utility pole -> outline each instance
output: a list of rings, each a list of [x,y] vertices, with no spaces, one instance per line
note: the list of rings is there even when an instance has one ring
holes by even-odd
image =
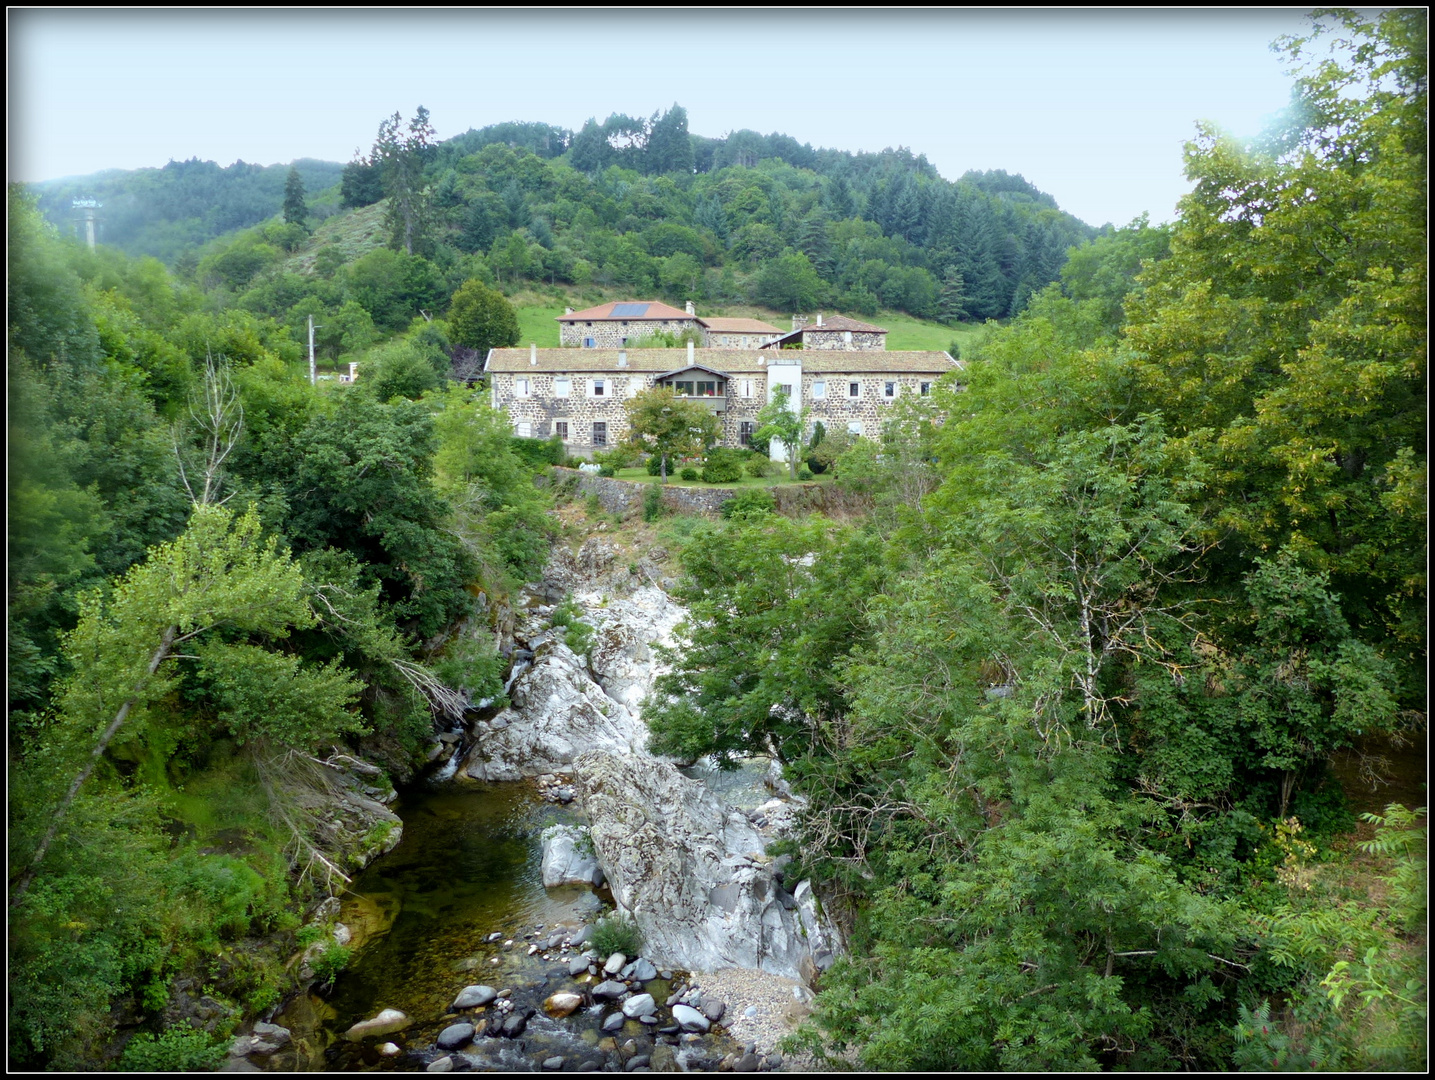
[[[315,355],[314,332],[316,330],[312,314],[308,316],[308,339],[309,361],[309,373],[311,386],[316,385],[316,366]]]

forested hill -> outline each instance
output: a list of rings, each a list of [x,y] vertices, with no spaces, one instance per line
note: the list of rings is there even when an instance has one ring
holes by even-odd
[[[75,199],[94,199],[102,204],[97,220],[101,229],[98,239],[131,255],[150,255],[172,264],[184,253],[226,233],[250,227],[280,212],[289,165],[264,166],[238,161],[226,167],[197,159],[170,162],[161,169],[110,170],[84,177],[66,178],[33,185],[40,209],[49,221],[68,233],[78,219],[71,208]],[[317,192],[337,184],[343,165],[310,159],[294,161],[307,190]],[[316,205],[316,217],[326,210]]]
[[[618,114],[574,132],[540,123],[504,123],[437,142],[425,122],[402,136],[418,150],[427,197],[411,246],[443,270],[477,254],[499,279],[620,286],[636,294],[719,302],[747,300],[785,311],[829,304],[859,315],[894,308],[927,319],[978,321],[1017,314],[1031,295],[1057,278],[1068,248],[1093,237],[1096,231],[1058,208],[1055,200],[1020,177],[996,170],[945,181],[925,158],[902,149],[867,154],[814,148],[786,135],[741,130],[717,139],[689,134],[685,110],[678,105],[645,121]],[[284,168],[190,161],[153,169],[37,184],[42,213],[61,228],[73,227],[72,199],[83,195],[101,200],[102,241],[134,255],[153,255],[187,270],[185,254],[230,231],[255,226],[281,212]],[[336,193],[327,191],[343,171],[341,206],[355,209],[383,199],[381,146],[373,154],[346,167],[311,161],[296,163],[310,200],[311,224],[337,210]],[[227,283],[238,292],[269,268],[264,259],[247,259]]]

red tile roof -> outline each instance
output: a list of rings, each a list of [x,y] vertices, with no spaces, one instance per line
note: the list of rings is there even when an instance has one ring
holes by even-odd
[[[557,321],[563,322],[582,321],[631,321],[696,319],[685,311],[657,301],[615,301],[557,317]],[[641,315],[613,315],[614,307],[625,305],[646,305],[646,311]]]

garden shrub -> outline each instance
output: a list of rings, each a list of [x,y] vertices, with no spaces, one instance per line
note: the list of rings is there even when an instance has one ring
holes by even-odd
[[[735,451],[724,448],[715,448],[708,453],[701,475],[702,481],[710,483],[731,483],[741,480],[743,470],[741,459]]]
[[[689,466],[680,470],[679,476],[683,481],[690,482],[698,481],[701,475],[697,469]]]
[[[642,514],[644,522],[652,522],[657,520],[663,512],[662,493],[658,485],[648,485],[642,504]]]

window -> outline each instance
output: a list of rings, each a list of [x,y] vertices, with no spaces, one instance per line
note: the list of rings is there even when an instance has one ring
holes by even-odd
[[[897,383],[894,381],[886,381],[884,384],[884,398],[891,399],[897,397]]]
[[[599,379],[595,379],[592,383],[592,397],[605,396],[605,380]]]
[[[583,337],[583,347],[588,348],[592,348],[596,347],[596,339],[593,337]]]
[[[742,398],[753,398],[753,381],[749,379],[739,380],[739,393]]]
[[[594,422],[592,429],[592,443],[594,447],[607,445],[607,437],[606,422]]]
[[[562,441],[566,442],[569,437],[568,422],[564,421],[557,421],[555,424],[555,434]]]
[[[793,388],[791,384],[777,384],[776,390],[780,391],[786,395],[790,401],[793,397]]]
[[[859,436],[862,435],[862,426],[861,422],[853,421],[848,423],[847,427],[848,433]]]
[[[554,380],[554,392],[555,396],[565,398],[570,396],[571,392],[571,380],[562,378]]]
[[[717,392],[717,385],[716,381],[699,381],[694,384],[697,396],[716,396]]]
[[[755,429],[753,421],[742,421],[739,425],[739,437],[740,445],[745,446],[751,445],[752,438]]]
[[[932,384],[929,382],[920,382],[920,396],[929,396]]]
[[[811,391],[811,395],[814,400],[825,399],[825,391],[826,389],[824,381],[817,381],[812,384]]]
[[[848,387],[848,397],[853,400],[861,397],[861,384],[858,382],[849,382]]]
[[[515,380],[514,387],[514,397],[527,397],[530,393],[530,380],[521,378]]]
[[[532,434],[532,428],[530,422],[521,421],[516,424],[516,435],[521,438],[529,438]]]
[[[677,394],[681,396],[693,396],[694,384],[690,381],[676,381],[673,385]]]

